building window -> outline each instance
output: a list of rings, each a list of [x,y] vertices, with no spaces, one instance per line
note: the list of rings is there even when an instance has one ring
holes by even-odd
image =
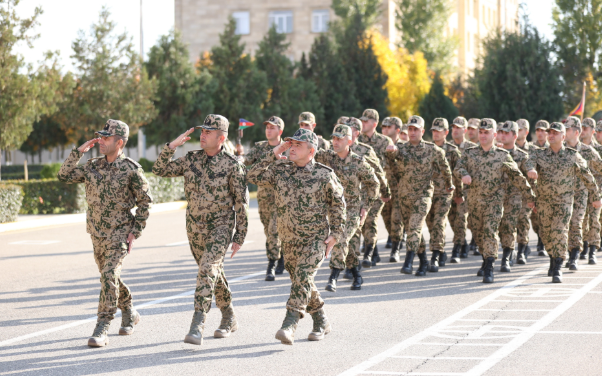
[[[292,11],[274,11],[269,13],[269,26],[271,27],[275,25],[277,33],[292,33],[293,29],[293,16]]]
[[[313,33],[322,33],[328,31],[328,27],[329,19],[330,15],[329,10],[314,10],[312,13],[312,26],[311,28]]]
[[[249,12],[245,11],[239,12],[233,12],[232,16],[235,20],[236,24],[235,34],[240,35],[246,35],[250,34],[250,16]]]

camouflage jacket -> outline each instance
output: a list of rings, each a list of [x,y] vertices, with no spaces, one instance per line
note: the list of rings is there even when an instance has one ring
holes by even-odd
[[[139,238],[149,216],[149,209],[152,199],[148,182],[141,167],[138,163],[122,154],[113,163],[108,163],[106,157],[90,158],[85,165],[77,165],[84,154],[74,149],[61,167],[57,176],[59,180],[68,183],[85,183],[86,190],[87,212],[87,233],[99,237],[108,237],[125,242],[129,233],[133,233],[136,238]],[[136,213],[132,216],[131,209],[137,206]]]
[[[529,143],[531,144],[529,145],[536,147],[536,148],[545,149],[549,148],[549,143],[550,142],[546,141],[543,146],[541,146],[536,142],[538,141],[533,141]]]
[[[386,176],[388,184],[392,192],[397,192],[398,183],[397,179],[394,175],[393,171],[390,166],[389,162],[387,158],[385,158],[385,167],[384,169]],[[393,144],[397,147],[400,148],[405,142],[400,140],[396,140],[398,141]]]
[[[206,227],[211,230],[214,226],[227,224],[232,216],[233,212],[237,213],[235,231],[232,242],[243,245],[247,233],[249,196],[246,184],[246,170],[243,164],[237,160],[235,156],[222,149],[219,153],[212,157],[208,157],[204,150],[196,150],[188,152],[185,156],[172,160],[176,149],[171,149],[165,144],[152,169],[154,174],[164,177],[184,176],[186,199],[188,203],[186,216],[188,231]]]
[[[332,168],[344,189],[344,194],[347,210],[351,208],[370,208],[375,201],[379,198],[379,183],[373,168],[361,157],[350,151],[345,159],[341,159],[335,151],[331,150],[319,150],[315,157],[315,161]]]
[[[566,202],[571,201],[575,191],[576,183],[575,179],[580,179],[587,188],[594,201],[600,200],[600,194],[594,177],[588,168],[586,160],[574,149],[569,148],[562,146],[558,153],[554,153],[551,148],[543,149],[539,148],[534,150],[533,157],[538,174],[537,186],[537,198],[538,202],[543,200],[547,202]]]
[[[227,138],[226,139],[223,145],[225,151],[234,155],[236,155],[236,149],[234,144]]]
[[[452,142],[453,145],[457,147],[461,154],[464,153],[464,152],[466,149],[478,146],[478,145],[470,141],[466,140],[465,140],[460,144],[459,145],[454,142]]]
[[[579,141],[576,146],[571,148],[579,152],[580,155],[586,160],[588,167],[590,171],[594,177],[599,188],[602,181],[602,160],[598,152],[592,147],[585,144]],[[580,179],[577,179],[575,189],[577,191],[585,191],[588,189],[586,187]]]
[[[380,186],[380,197],[387,198],[391,197],[391,192],[385,173],[379,160],[376,154],[372,148],[368,144],[361,143],[356,140],[350,147],[351,151],[352,151],[359,156],[363,157],[366,162],[373,168],[379,182]]]
[[[275,190],[275,204],[277,212],[277,224],[279,238],[284,242],[298,244],[307,244],[318,240],[325,240],[330,235],[334,236],[338,242],[342,241],[346,215],[346,206],[342,186],[332,169],[312,160],[305,167],[297,167],[293,162],[286,160],[277,160],[272,151],[263,155],[259,161],[249,170],[247,177],[248,181],[259,186],[272,185]]]
[[[453,185],[452,178],[452,173],[448,162],[445,157],[445,152],[440,148],[429,142],[422,140],[418,145],[414,146],[409,142],[403,144],[399,146],[397,152],[387,152],[386,156],[396,178],[398,182],[398,194],[403,197],[432,197],[434,190],[433,176],[437,174],[441,175],[444,183],[444,186],[448,188]]]
[[[460,179],[465,176],[471,176],[472,182],[470,185],[469,196],[478,200],[499,201],[503,200],[507,185],[504,183],[506,179],[510,180],[511,184],[521,191],[523,198],[526,202],[534,202],[534,195],[529,184],[512,158],[509,152],[494,145],[493,145],[489,151],[484,151],[481,146],[466,149],[455,168],[453,173]]]
[[[385,164],[386,154],[386,147],[394,144],[390,138],[375,131],[371,138],[363,133],[359,134],[358,141],[364,143],[372,147],[380,161],[383,168]]]
[[[454,169],[461,156],[459,149],[451,143],[445,142],[443,146],[439,147],[444,150],[446,158],[449,164],[451,172]],[[439,173],[435,173],[433,176],[434,192],[433,196],[443,196],[452,195],[452,192],[448,192],[445,185],[446,181],[443,175]],[[461,180],[456,177],[452,175],[452,180],[455,187],[456,188],[453,193],[454,197],[462,197],[462,185]]]
[[[529,158],[529,153],[522,149],[517,146],[509,150],[504,148],[510,155],[514,161],[517,165],[523,176],[527,177],[527,172],[535,169],[535,163],[532,158]],[[522,194],[520,190],[516,187],[511,184],[507,175],[504,179],[505,180],[506,188],[507,195],[513,196]],[[533,189],[535,186],[534,182],[527,178],[527,180]]]
[[[259,141],[261,142],[256,142],[254,147],[249,150],[249,152],[244,155],[243,163],[247,166],[250,166],[257,162],[262,155],[268,151],[272,151],[276,146],[271,146],[268,141]],[[274,191],[273,187],[269,186],[262,186],[257,188],[257,197],[258,201],[270,199],[274,199]],[[285,154],[288,155],[288,149]],[[280,144],[284,141],[280,141]]]
[[[331,149],[331,147],[330,142],[324,139],[323,138],[322,136],[318,136],[318,149],[321,150],[326,150]]]
[[[534,145],[531,142],[525,141],[524,145],[522,147],[517,144],[519,143],[516,143],[516,147],[521,150],[525,151],[529,154],[531,154],[534,149],[538,147]]]

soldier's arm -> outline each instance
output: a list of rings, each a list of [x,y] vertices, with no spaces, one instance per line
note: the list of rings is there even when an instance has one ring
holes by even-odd
[[[250,166],[256,162],[259,155],[258,147],[254,145],[249,151],[249,152],[244,155],[242,161],[246,166]]]
[[[235,243],[239,245],[243,245],[247,232],[248,227],[249,205],[249,194],[246,182],[246,168],[241,164],[237,164],[235,171],[231,174],[229,184],[230,193],[234,199],[234,208],[236,215],[236,220],[235,233],[232,240]]]
[[[330,159],[331,155],[330,152],[334,153],[335,152],[329,149],[327,150],[322,149],[318,149],[313,159],[317,162],[325,165],[330,167],[331,166]]]
[[[78,149],[73,149],[66,160],[62,165],[57,175],[58,180],[69,184],[74,183],[81,183],[85,181],[84,168],[78,164],[84,154],[77,150]]]
[[[268,150],[259,157],[257,162],[247,171],[246,178],[249,183],[254,184],[260,186],[270,186],[274,185],[275,177],[273,169],[273,165],[277,160],[275,155],[272,150]]]
[[[592,201],[599,201],[601,198],[599,190],[597,184],[593,175],[589,169],[587,163],[579,153],[575,153],[575,166],[576,174],[582,181],[588,190],[589,194],[593,199]]]
[[[176,150],[177,149],[171,149],[168,144],[166,144],[157,158],[153,166],[152,171],[155,175],[163,177],[172,177],[183,176],[185,169],[185,156],[172,161],[172,158]]]
[[[588,160],[588,165],[591,171],[593,171],[600,175],[602,175],[602,158],[601,158],[599,153],[593,148],[591,150],[591,157],[589,161]]]
[[[366,209],[370,208],[379,197],[379,192],[380,184],[378,179],[375,173],[373,168],[365,161],[363,161],[358,170],[358,176],[361,183],[361,194],[362,200],[361,207]]]
[[[149,216],[149,210],[152,200],[149,183],[145,176],[142,168],[138,168],[137,170],[132,172],[132,176],[130,180],[130,188],[136,200],[135,223],[132,232],[135,238],[139,238],[146,225],[146,222]]]
[[[373,150],[370,150],[370,152],[364,156],[364,160],[373,168],[380,185],[380,197],[387,198],[391,197],[391,193],[386,177],[385,173],[382,167],[378,158]]]
[[[520,190],[524,200],[525,200],[529,203],[534,203],[535,197],[530,185],[529,184],[526,177],[522,174],[518,167],[516,163],[508,153],[506,159],[502,164],[502,168],[509,178],[511,183]]]
[[[461,157],[461,155],[458,149],[454,149],[452,153],[450,168],[452,172],[452,181],[456,189],[454,191],[454,196],[455,198],[459,198],[463,197],[463,185],[460,179],[454,174],[453,175],[453,171],[458,162]]]
[[[435,156],[434,161],[435,165],[435,170],[439,171],[445,182],[445,188],[449,188],[453,186],[452,176],[452,172],[449,164],[445,156],[445,152],[440,148],[435,148]]]
[[[453,173],[456,178],[461,180],[462,177],[470,175],[467,169],[468,159],[466,151],[462,154],[462,155],[454,169]]]
[[[325,187],[326,191],[325,197],[328,205],[328,217],[330,233],[330,236],[332,236],[339,242],[343,241],[344,228],[346,219],[346,204],[344,198],[344,191],[342,186],[335,174],[331,171],[330,178]]]

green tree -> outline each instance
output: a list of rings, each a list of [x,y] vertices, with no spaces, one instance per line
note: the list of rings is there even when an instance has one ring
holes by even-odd
[[[335,13],[340,19],[340,24],[334,23],[335,28],[340,27],[347,28],[355,22],[361,22],[355,25],[361,29],[366,30],[375,25],[382,14],[382,7],[381,9],[382,0],[333,0],[331,6]]]
[[[425,125],[429,130],[435,118],[440,117],[447,119],[450,124],[456,116],[458,116],[458,110],[452,101],[445,93],[444,85],[439,73],[436,73],[432,84],[428,94],[421,101],[418,108],[419,115],[425,120]]]
[[[458,44],[457,38],[445,35],[449,18],[452,12],[450,0],[397,0],[396,27],[401,35],[401,44],[411,53],[418,51],[423,53],[431,69],[446,74],[451,72],[454,52]]]
[[[115,23],[110,20],[110,12],[104,6],[100,13],[98,22],[92,25],[89,36],[80,30],[78,37],[72,44],[74,53],[72,57],[77,74],[77,85],[74,91],[70,119],[64,123],[65,131],[71,135],[71,142],[77,143],[84,139],[92,138],[95,131],[102,129],[107,119],[118,119],[128,123],[131,133],[136,134],[139,127],[150,122],[157,114],[153,103],[156,87],[155,82],[149,79],[145,68],[141,66],[141,60],[132,43],[131,38],[125,33],[119,35],[115,33]]]
[[[213,104],[210,95],[206,95],[206,90],[211,84],[211,77],[205,70],[199,75],[189,59],[189,52],[178,31],[172,31],[167,35],[161,36],[157,44],[152,47],[145,65],[150,78],[156,81],[158,95],[153,99],[154,105],[158,112],[157,117],[144,127],[148,143],[152,145],[160,145],[175,138],[191,127],[197,124],[201,116],[212,112]]]

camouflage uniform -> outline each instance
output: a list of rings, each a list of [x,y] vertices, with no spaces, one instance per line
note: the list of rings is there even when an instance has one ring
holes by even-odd
[[[127,238],[130,233],[139,238],[149,216],[149,208],[152,201],[148,182],[140,165],[121,153],[114,162],[110,163],[103,157],[89,159],[85,165],[77,165],[84,154],[74,149],[61,167],[58,176],[59,180],[68,183],[85,183],[87,206],[87,231],[91,236],[96,264],[100,273],[101,288],[98,309],[98,321],[108,322],[112,320],[118,308],[124,311],[132,309],[133,305],[131,292],[121,278],[121,268],[128,249]],[[107,136],[118,135],[126,138],[130,135],[128,126],[120,121],[108,120],[103,130],[95,133],[99,136]],[[136,207],[136,214],[132,215],[131,210]]]
[[[191,251],[199,267],[194,300],[195,312],[209,312],[214,294],[217,308],[224,309],[231,304],[232,298],[223,267],[224,257],[231,242],[242,245],[247,234],[249,197],[245,178],[246,170],[243,164],[233,155],[222,150],[213,157],[209,157],[204,150],[189,151],[185,156],[171,160],[176,150],[165,145],[153,167],[153,173],[162,177],[184,176],[186,200],[188,204],[186,212],[186,228]],[[203,125],[196,127],[211,130],[228,131],[228,120],[220,115],[207,115]]]
[[[316,124],[315,117],[314,113],[308,112],[303,112],[299,115],[299,119],[298,124],[299,124],[303,123],[312,125]],[[323,139],[322,136],[317,136],[318,138],[318,149],[322,150],[326,150],[331,149],[331,145],[328,141]]]
[[[320,150],[315,157],[315,161],[332,168],[344,189],[344,196],[346,204],[346,218],[344,234],[340,242],[335,245],[332,252],[330,263],[330,269],[342,269],[346,267],[350,269],[359,265],[359,260],[355,252],[349,252],[349,243],[360,226],[360,212],[362,208],[369,208],[378,197],[379,187],[380,185],[372,167],[363,158],[350,151],[346,159],[341,159],[334,150]],[[347,125],[337,125],[334,130],[333,136],[339,137],[352,136]]]
[[[474,237],[480,252],[486,260],[490,257],[497,258],[499,243],[498,229],[502,218],[504,198],[506,187],[505,181],[510,180],[511,184],[521,191],[523,198],[528,202],[534,202],[534,196],[529,184],[508,152],[493,145],[490,150],[485,152],[480,145],[469,149],[464,152],[454,171],[455,175],[460,179],[465,176],[471,176],[472,180],[468,194],[468,206],[471,210]],[[496,129],[496,122],[491,119],[482,119],[480,129]]]
[[[253,165],[247,175],[248,181],[259,186],[273,186],[275,191],[275,204],[278,215],[278,230],[282,243],[285,259],[285,265],[292,282],[290,295],[287,304],[287,310],[297,312],[303,317],[305,312],[311,314],[321,309],[324,303],[314,283],[314,279],[325,255],[326,246],[324,242],[330,234],[338,241],[343,241],[346,211],[342,186],[332,169],[312,160],[305,167],[300,167],[288,160],[277,160],[272,151],[263,155],[257,163]],[[291,139],[286,137],[285,141],[294,140],[307,142],[317,149],[317,136],[312,132],[300,128]]]
[[[386,229],[390,237],[392,242],[399,242],[403,233],[403,227],[400,215],[394,204],[395,200],[395,195],[391,195],[391,199],[384,204],[381,214],[385,223]],[[386,158],[384,159],[384,169],[389,187],[392,192],[396,192],[397,186],[397,182],[393,176],[392,171],[388,165]],[[383,120],[383,125],[395,126],[401,129],[401,132],[407,134],[407,126],[403,125],[400,119],[396,117],[388,117]],[[399,139],[394,143],[398,147],[406,142]],[[397,226],[392,223],[396,221],[394,217],[397,217]]]
[[[533,210],[523,203],[522,207],[519,214],[517,221],[517,235],[516,240],[518,244],[528,245],[529,241],[529,231],[531,227],[530,219],[535,222],[537,220],[533,219],[537,216],[533,211]],[[536,147],[532,143],[525,141],[525,143],[522,147],[516,144],[516,148],[526,152],[530,156]],[[534,226],[534,232],[535,230],[535,224]]]
[[[586,207],[585,220],[583,223],[583,238],[590,246],[594,245],[599,249],[600,241],[600,234],[601,230],[600,215],[602,210],[594,208],[592,204],[592,198],[588,196],[587,209]],[[602,186],[602,174],[600,170],[598,158],[593,157],[589,159],[587,156],[580,152],[584,158],[588,161],[588,165],[597,182],[598,187]],[[589,146],[600,156],[602,156],[602,146],[593,138],[591,144]],[[588,127],[595,128],[595,120],[591,118],[585,118],[582,123],[582,127]]]
[[[227,137],[223,145],[224,151],[225,151],[231,154],[236,155],[236,149],[233,143]]]

